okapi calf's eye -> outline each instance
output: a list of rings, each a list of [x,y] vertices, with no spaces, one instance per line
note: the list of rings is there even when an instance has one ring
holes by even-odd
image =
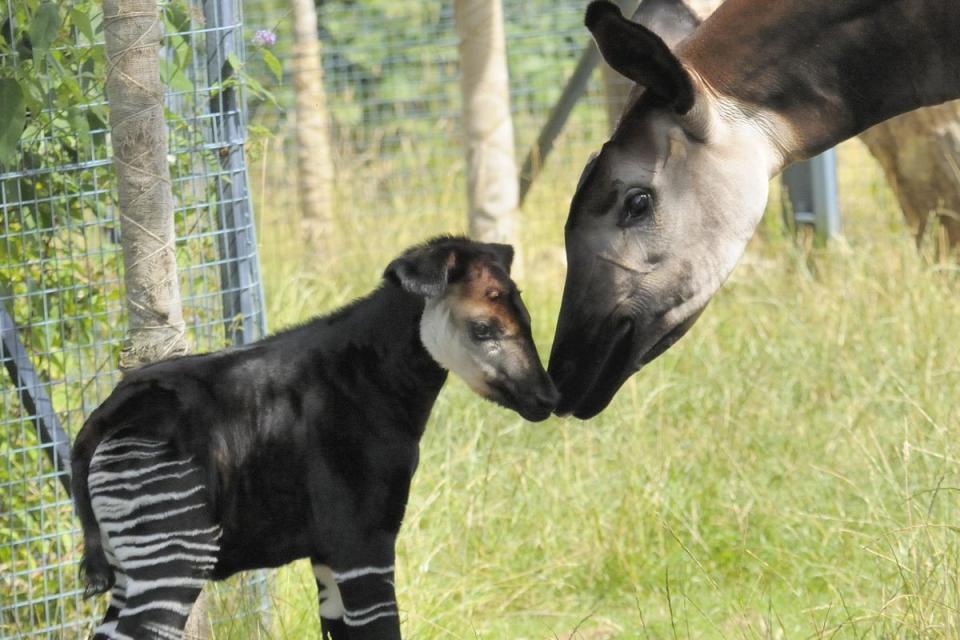
[[[400,627],[394,589],[394,548],[418,459],[418,444],[433,405],[450,369],[484,396],[533,420],[546,419],[560,398],[542,366],[531,337],[529,316],[509,275],[513,249],[506,245],[476,243],[460,237],[439,237],[405,252],[387,266],[382,284],[369,295],[333,313],[248,346],[160,362],[129,373],[86,422],[74,445],[72,482],[85,545],[82,567],[88,596],[111,590],[111,603],[94,639],[180,638],[192,604],[207,580],[220,580],[241,570],[279,566],[299,558],[310,558],[317,582],[322,635],[337,640],[398,639]]]
[[[475,321],[470,323],[470,329],[472,338],[476,341],[484,341],[493,339],[495,333],[493,328],[488,322],[479,322]]]

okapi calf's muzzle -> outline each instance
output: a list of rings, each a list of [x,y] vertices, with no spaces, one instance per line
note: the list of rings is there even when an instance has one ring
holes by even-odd
[[[248,346],[164,361],[129,373],[80,430],[73,451],[73,490],[84,535],[83,569],[87,596],[111,590],[111,602],[94,640],[180,639],[190,608],[206,580],[219,580],[242,570],[279,566],[300,558],[311,559],[317,584],[322,637],[337,640],[398,640],[400,628],[394,585],[394,551],[427,418],[450,369],[478,393],[535,421],[547,418],[559,396],[542,366],[531,337],[530,319],[509,274],[513,250],[507,245],[477,243],[458,237],[440,237],[405,252],[386,268],[383,284],[368,296],[338,311]]]

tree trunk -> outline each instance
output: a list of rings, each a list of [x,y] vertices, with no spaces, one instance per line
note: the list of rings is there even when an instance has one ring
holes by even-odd
[[[466,153],[470,236],[483,241],[515,242],[515,220],[519,196],[512,120],[501,0],[454,0],[454,12],[459,41],[464,130]]]
[[[714,10],[722,4],[723,0],[685,0],[685,2],[699,17],[702,20],[706,19]]]
[[[294,32],[292,71],[295,99],[298,182],[301,212],[301,222],[307,241],[314,247],[324,247],[331,231],[333,171],[330,148],[328,111],[326,105],[320,44],[317,31],[318,21],[314,0],[289,0]]]
[[[606,62],[601,59],[600,65],[604,88],[609,130],[612,135],[627,104],[631,93],[635,85],[632,81],[612,69]],[[631,16],[638,4],[637,0],[614,0],[624,15]]]
[[[600,64],[604,87],[609,129],[612,135],[627,104],[631,93],[634,87],[634,83],[614,70],[602,60]]]
[[[162,30],[155,0],[104,0],[105,37],[110,72],[107,79],[113,155],[117,177],[124,261],[127,306],[129,314],[126,340],[120,358],[120,368],[129,369],[187,351],[175,261],[172,193],[167,158],[167,137],[163,109],[164,88],[159,75],[159,46]]]
[[[953,102],[908,113],[875,126],[860,136],[883,169],[886,177],[902,208],[906,221],[913,231],[918,248],[922,243],[931,219],[939,223],[934,226],[936,254],[943,257],[960,247],[960,101]]]
[[[177,275],[174,241],[173,201],[167,157],[167,133],[164,120],[163,102],[164,90],[159,73],[159,50],[162,28],[156,0],[104,0],[104,32],[109,72],[106,82],[114,166],[117,176],[128,321],[127,333],[118,364],[124,370],[188,352]],[[207,618],[203,605],[199,600],[192,611],[196,618],[205,622]],[[194,623],[194,638],[206,638],[205,624]]]

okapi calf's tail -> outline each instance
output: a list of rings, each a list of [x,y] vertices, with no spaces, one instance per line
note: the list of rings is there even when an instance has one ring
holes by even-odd
[[[88,482],[90,465],[97,442],[88,442],[89,438],[84,438],[85,434],[82,430],[75,444],[72,455],[72,476],[71,481],[76,511],[81,523],[84,541],[84,549],[81,564],[81,572],[85,577],[84,599],[109,591],[115,583],[115,575],[103,549],[100,528],[93,510]]]

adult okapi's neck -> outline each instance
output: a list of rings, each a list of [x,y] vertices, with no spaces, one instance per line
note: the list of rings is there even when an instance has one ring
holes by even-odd
[[[785,163],[813,155],[884,120],[913,109],[960,97],[960,0],[727,0],[680,48],[680,58],[693,68],[715,91],[753,108],[767,109],[785,120],[789,131],[773,132],[785,156]]]

